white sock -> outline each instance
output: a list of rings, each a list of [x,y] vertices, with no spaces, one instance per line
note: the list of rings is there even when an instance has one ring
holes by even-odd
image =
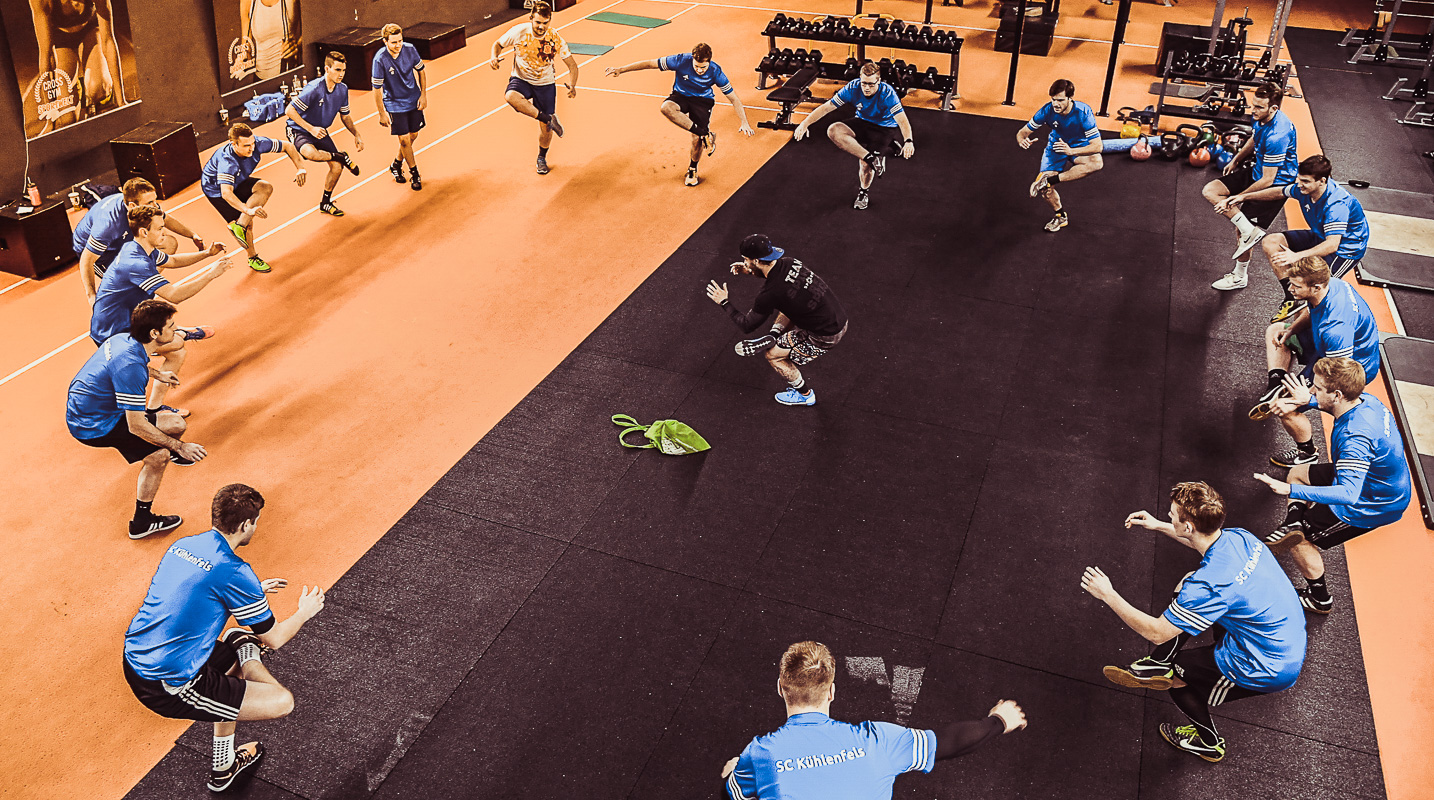
[[[215,736],[213,740],[213,770],[222,771],[228,769],[233,763],[235,758],[234,751],[234,733],[226,737]]]
[[[1247,235],[1252,232],[1255,228],[1248,218],[1242,212],[1238,212],[1235,216],[1230,219],[1240,233],[1242,237]]]
[[[260,661],[261,652],[259,646],[250,641],[238,647],[236,652],[240,666],[250,661]]]
[[[1250,262],[1248,261],[1235,261],[1233,272],[1239,279],[1247,279],[1248,271]]]

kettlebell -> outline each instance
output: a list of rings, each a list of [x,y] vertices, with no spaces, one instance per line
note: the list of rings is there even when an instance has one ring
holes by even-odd
[[[1130,155],[1133,160],[1140,161],[1146,161],[1152,156],[1152,149],[1149,140],[1145,136],[1141,136],[1139,141],[1130,149]]]
[[[1213,159],[1218,167],[1222,169],[1227,166],[1233,157],[1233,153],[1218,144],[1210,148],[1212,153]]]
[[[1172,132],[1166,132],[1160,135],[1160,152],[1163,158],[1170,161],[1174,161],[1181,157],[1181,137],[1178,133]]]
[[[1203,168],[1207,166],[1212,159],[1210,151],[1204,146],[1200,146],[1192,150],[1188,158],[1190,165],[1197,168]]]
[[[1134,138],[1140,136],[1141,132],[1140,125],[1133,120],[1126,120],[1123,124],[1120,130],[1120,134],[1121,138]]]
[[[1217,128],[1211,121],[1200,125],[1200,135],[1197,142],[1201,146],[1213,146],[1217,144],[1219,139]]]
[[[1187,123],[1177,126],[1176,133],[1179,138],[1179,156],[1188,156],[1196,146],[1202,134],[1201,130],[1197,125]]]

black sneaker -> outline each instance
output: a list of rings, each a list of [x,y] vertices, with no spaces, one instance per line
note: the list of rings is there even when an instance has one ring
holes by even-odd
[[[864,210],[868,208],[869,204],[869,191],[866,189],[862,189],[858,192],[852,208],[859,210]]]
[[[714,131],[709,130],[708,134],[702,138],[702,143],[706,150],[706,154],[709,158],[715,153],[717,136]]]
[[[1106,666],[1103,671],[1106,678],[1117,685],[1133,688],[1143,688],[1161,691],[1170,689],[1173,683],[1174,671],[1170,665],[1157,662],[1147,656],[1136,661],[1127,668],[1112,666]]]
[[[1285,544],[1294,545],[1303,540],[1305,528],[1301,521],[1296,520],[1284,523],[1263,539],[1264,543],[1268,545]]]
[[[408,181],[403,172],[404,162],[400,159],[396,159],[390,166],[390,171],[397,183],[407,183]]]
[[[410,186],[413,191],[420,191],[422,188],[421,180],[417,169],[416,167],[411,170],[411,175]]]
[[[558,119],[557,114],[552,114],[548,123],[547,124],[552,133],[559,138],[564,137],[564,130]]]
[[[1304,608],[1317,614],[1323,615],[1327,615],[1331,612],[1333,605],[1333,599],[1328,597],[1322,600],[1315,598],[1308,587],[1297,589],[1297,594]]]
[[[250,742],[235,748],[235,757],[233,763],[225,770],[211,770],[211,775],[207,787],[210,791],[221,792],[231,787],[241,772],[257,764],[262,758],[265,752],[262,744],[258,742]]]
[[[1318,452],[1305,452],[1296,447],[1290,447],[1271,456],[1269,460],[1275,466],[1289,468],[1300,465],[1317,463],[1319,459]]]
[[[1169,723],[1160,723],[1159,731],[1164,739],[1178,749],[1197,756],[1209,762],[1216,763],[1222,760],[1225,756],[1225,741],[1222,737],[1214,746],[1204,743],[1194,725],[1186,725],[1177,727]]]
[[[1291,300],[1284,300],[1272,316],[1270,321],[1272,324],[1284,321],[1294,316],[1309,306],[1306,301],[1289,299]]]
[[[344,212],[331,201],[329,202],[320,203],[319,209],[322,213],[336,217],[340,217],[344,216]]]
[[[175,529],[182,524],[182,517],[175,515],[151,515],[147,519],[139,520],[132,520],[129,524],[129,538],[136,540]]]
[[[886,170],[886,160],[884,155],[874,154],[870,162],[874,172],[875,177],[879,178],[883,176]]]
[[[751,356],[767,351],[776,345],[777,341],[774,337],[769,334],[757,338],[745,340],[737,343],[734,348],[738,355],[746,357]]]
[[[341,164],[355,176],[360,175],[360,168],[349,156],[346,152],[340,151],[337,155]]]

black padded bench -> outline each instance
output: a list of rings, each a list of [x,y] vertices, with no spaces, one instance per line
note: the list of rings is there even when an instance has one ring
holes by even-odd
[[[466,32],[464,26],[447,23],[421,22],[404,29],[403,35],[404,40],[413,44],[421,57],[425,60],[432,60],[453,52],[466,46]]]
[[[773,120],[759,122],[758,127],[769,128],[775,130],[795,130],[798,124],[791,122],[791,117],[799,104],[811,101],[812,97],[810,87],[820,75],[820,68],[814,64],[803,67],[785,81],[783,85],[766,94],[767,100],[780,104],[780,109]]]
[[[382,45],[379,29],[355,26],[343,29],[312,44],[316,55],[315,63],[322,64],[327,53],[331,51],[344,55],[348,68],[343,83],[352,91],[366,91],[371,89],[371,72],[373,59]]]

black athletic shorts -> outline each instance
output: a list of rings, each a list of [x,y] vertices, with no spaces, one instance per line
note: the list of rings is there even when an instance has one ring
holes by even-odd
[[[679,108],[698,128],[709,128],[711,115],[715,104],[715,99],[692,96],[673,91],[665,100],[675,103]]]
[[[1239,208],[1251,222],[1262,229],[1268,230],[1284,206],[1285,200],[1283,198],[1269,201],[1247,201]],[[1250,187],[1256,181],[1253,170],[1253,164],[1236,169],[1229,175],[1216,178],[1224,185],[1232,196]]]
[[[845,334],[848,326],[844,324],[840,331],[830,336],[823,336],[798,328],[793,328],[785,332],[778,340],[778,346],[790,351],[788,358],[792,363],[801,366],[808,364],[821,356],[838,344]]]
[[[234,208],[221,197],[210,197],[206,193],[205,197],[220,214],[226,222],[236,222],[243,213]],[[242,202],[247,203],[250,198],[259,179],[252,176],[241,183],[234,186],[234,194]]]
[[[1286,240],[1289,249],[1298,252],[1314,248],[1323,242],[1324,237],[1311,230],[1289,230],[1282,233]],[[1331,271],[1332,277],[1341,277],[1359,263],[1360,259],[1347,258],[1336,256],[1332,256],[1325,259]]]
[[[517,77],[511,77],[506,91],[515,91],[532,102],[539,111],[551,114],[555,113],[556,84],[549,84],[540,86],[531,84]]]
[[[852,130],[858,142],[868,151],[887,156],[898,156],[904,141],[898,126],[885,127],[854,117],[844,123]]]
[[[130,431],[126,419],[122,417],[111,431],[99,437],[90,439],[78,439],[81,443],[91,447],[117,449],[129,464],[141,461],[158,451],[166,449],[144,439]],[[156,422],[157,414],[146,413],[152,425]]]
[[[216,642],[213,650],[197,676],[183,687],[172,687],[160,681],[145,679],[136,673],[126,659],[124,663],[124,675],[133,693],[143,705],[163,717],[211,722],[226,722],[236,720],[247,688],[246,682],[241,678],[225,674],[239,661],[233,648],[222,642]]]
[[[418,133],[426,124],[423,110],[414,110],[405,111],[390,111],[390,128],[392,135],[399,136]]]
[[[313,145],[316,149],[336,155],[339,151],[331,135],[319,140],[304,130],[291,125],[286,125],[286,136],[298,151],[306,145]]]
[[[1208,706],[1213,707],[1227,702],[1269,693],[1240,686],[1223,674],[1215,661],[1213,645],[1201,647],[1182,649],[1174,658],[1174,669],[1188,687],[1204,695]],[[1212,629],[1218,639],[1224,636],[1224,629],[1215,624]]]
[[[1310,543],[1323,550],[1329,549],[1372,530],[1352,526],[1339,519],[1327,505],[1312,502],[1305,510],[1302,518],[1304,525],[1304,536]],[[1309,466],[1309,483],[1313,486],[1333,486],[1336,476],[1335,465],[1330,463],[1317,463]]]

